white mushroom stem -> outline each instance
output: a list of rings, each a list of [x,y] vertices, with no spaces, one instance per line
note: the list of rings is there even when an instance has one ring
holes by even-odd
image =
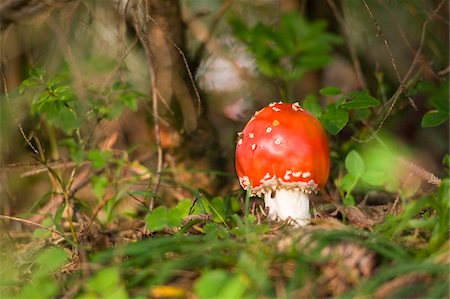
[[[309,204],[309,198],[308,194],[298,190],[293,190],[281,189],[276,191],[272,198],[272,192],[266,192],[264,196],[265,205],[269,210],[269,218],[273,220],[284,220],[291,219],[294,221],[294,225],[299,226],[304,226],[308,224],[310,219]]]

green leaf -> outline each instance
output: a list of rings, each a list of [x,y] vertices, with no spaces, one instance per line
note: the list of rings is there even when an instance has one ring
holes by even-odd
[[[231,274],[224,270],[218,269],[220,270],[213,270],[205,273],[195,282],[194,289],[199,298],[202,299],[213,298],[220,299],[237,298],[235,299],[243,298],[246,288],[244,282],[240,276],[236,274]]]
[[[356,178],[351,174],[349,173],[344,176],[339,180],[337,181],[337,185],[342,191],[351,192],[356,185],[358,181],[358,178]]]
[[[116,298],[119,299],[124,299],[129,298],[124,286],[121,282],[119,269],[114,267],[110,267],[108,268],[104,268],[96,272],[92,278],[87,282],[87,286],[89,290],[91,295],[97,295],[93,298],[99,298],[99,295],[101,298],[112,299]]]
[[[448,114],[450,110],[450,104],[449,99],[447,94],[447,97],[443,96],[436,96],[432,98],[432,104],[436,109],[440,111],[445,112]]]
[[[106,176],[93,176],[91,180],[92,180],[92,185],[93,191],[97,199],[102,199],[104,192],[108,184],[108,180]]]
[[[38,86],[42,83],[41,82],[35,78],[28,78],[21,82],[20,86],[19,87],[19,93],[22,94],[23,94],[26,89]]]
[[[191,207],[193,203],[191,199],[187,198],[179,201],[179,202],[175,208],[178,209],[183,216],[184,217],[188,215]]]
[[[164,206],[160,206],[156,208],[152,211],[152,212],[148,214],[145,220],[146,222],[147,228],[152,231],[159,231],[163,229],[167,226],[167,210]]]
[[[363,175],[365,167],[364,162],[362,158],[358,152],[354,150],[353,150],[346,156],[345,161],[345,166],[348,172],[354,176],[355,178],[359,178]]]
[[[337,135],[345,126],[348,123],[349,117],[348,111],[337,108],[334,104],[329,104],[326,111],[321,117],[320,115],[319,119],[327,131],[333,135]]]
[[[171,208],[167,208],[163,206],[156,207],[151,213],[149,213],[146,218],[146,222],[148,229],[154,231],[158,231],[162,230],[167,227],[172,227],[172,228],[180,226],[182,224],[182,220],[188,215],[192,202],[190,199],[183,199],[178,203],[176,207]]]
[[[40,228],[33,231],[33,237],[43,240],[52,236],[52,232],[47,229]],[[41,224],[42,225],[46,227],[51,227],[53,223],[51,219],[49,218],[47,218],[43,220]]]
[[[37,257],[36,262],[42,267],[38,270],[40,274],[46,275],[57,270],[66,262],[68,258],[68,254],[64,249],[57,247],[52,247],[40,253]]]
[[[41,82],[42,88],[35,96],[32,103],[31,108],[32,113],[38,113],[44,120],[60,129],[62,129],[65,133],[70,134],[79,126],[81,121],[77,113],[78,111],[78,105],[72,89],[68,83],[68,79],[66,75],[55,75],[49,82]]]
[[[176,227],[181,225],[183,217],[187,215],[187,214],[184,213],[184,211],[175,207],[176,208],[171,208],[167,209],[166,220],[167,225],[170,227]]]
[[[267,25],[263,23],[258,23],[250,29],[243,21],[236,19],[232,19],[230,23],[236,37],[246,43],[249,50],[256,59],[260,72],[269,77],[275,77],[280,78],[285,82],[291,82],[302,77],[306,71],[320,68],[331,62],[331,57],[330,53],[333,45],[337,44],[341,40],[336,36],[326,32],[326,23],[319,21],[309,21],[301,15],[297,13],[290,13],[282,16],[277,26]]]
[[[366,120],[370,117],[371,113],[372,112],[368,109],[356,109],[352,115],[353,120],[357,121],[361,121]]]
[[[135,111],[137,110],[137,102],[139,95],[136,93],[123,93],[118,96],[118,100],[124,105],[130,109],[130,110]]]
[[[383,172],[374,170],[369,170],[371,171],[365,171],[363,175],[362,176],[362,180],[367,183],[374,186],[383,186],[385,182],[385,176]]]
[[[73,110],[63,107],[65,108],[55,109],[50,108],[47,112],[47,121],[52,124],[61,129],[67,134],[71,134],[75,129],[79,127],[79,121],[76,115]]]
[[[217,223],[213,222],[208,222],[203,227],[205,235],[214,239],[223,238],[229,238],[229,232],[226,228],[226,227]]]
[[[448,154],[446,154],[443,159],[442,161],[443,165],[448,166],[446,167],[450,167],[450,155]]]
[[[351,194],[349,193],[344,197],[343,202],[345,206],[355,206],[356,202],[354,196]]]
[[[350,93],[346,96],[345,100],[341,105],[340,103],[339,108],[344,109],[362,109],[379,106],[380,105],[380,101],[372,97],[365,91],[363,92],[354,92]]]
[[[59,144],[68,148],[69,149],[72,161],[79,165],[83,162],[85,157],[85,153],[81,147],[75,140],[74,138],[66,138],[59,141]]]
[[[92,167],[96,169],[101,169],[105,167],[108,161],[112,156],[112,153],[108,151],[92,150],[88,153],[88,158],[92,163]]]
[[[35,78],[42,81],[45,74],[45,70],[42,68],[38,68],[40,67],[32,69],[31,69],[29,73],[30,73],[30,77]]]
[[[213,216],[213,220],[216,222],[223,222],[226,217],[225,211],[225,207],[224,200],[220,197],[214,197],[211,201],[211,212]]]
[[[322,114],[322,109],[316,96],[312,95],[308,95],[302,102],[302,107],[312,114],[317,118],[321,116]]]
[[[204,273],[195,283],[194,288],[195,292],[199,298],[219,298],[218,293],[225,285],[229,275],[226,271],[218,269],[220,270],[215,270]]]
[[[323,88],[319,90],[319,93],[325,96],[333,96],[341,94],[342,92],[340,88],[333,86],[330,86]]]
[[[387,174],[385,178],[385,187],[386,191],[394,193],[398,192],[401,186],[400,179],[396,176],[392,174]]]
[[[433,110],[427,112],[422,119],[421,126],[424,128],[434,127],[439,125],[442,124],[448,120],[449,116],[448,112],[444,112],[439,110]]]

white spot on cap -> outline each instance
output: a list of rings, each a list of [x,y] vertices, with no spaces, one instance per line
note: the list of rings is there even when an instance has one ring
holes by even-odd
[[[263,109],[256,111],[251,119],[252,121],[255,117],[256,119],[256,117],[260,112],[261,114],[261,112]]]
[[[308,181],[307,184],[309,186],[314,186],[315,187],[317,185],[314,180],[312,180],[312,179]]]
[[[298,102],[294,102],[296,103],[292,104],[292,109],[295,111],[304,111],[304,109],[302,108]]]
[[[238,132],[237,135],[237,144],[240,145],[241,145],[243,141],[242,140],[242,134],[243,134],[242,132]]]
[[[281,138],[277,138],[275,141],[276,146],[277,145],[280,145],[282,141]]]
[[[254,150],[256,149],[257,145],[256,144],[252,144],[251,149]]]
[[[309,178],[311,175],[311,173],[309,172],[304,172],[302,175],[303,178]]]
[[[273,102],[269,104],[269,107],[274,107],[276,104],[276,102]]]
[[[272,130],[272,128],[271,127],[267,127],[266,129],[266,133],[270,133]]]
[[[250,182],[249,178],[246,176],[242,176],[244,177],[239,177],[239,181],[241,186],[242,186],[244,190],[247,190],[248,186]]]
[[[292,172],[292,176],[296,178],[300,177],[302,174],[302,172]]]
[[[249,133],[249,138],[254,138],[255,136],[255,134],[253,133]]]
[[[276,107],[272,107],[272,111],[273,109],[276,113],[277,112],[281,111],[281,109]]]
[[[287,170],[285,173],[284,178],[283,176],[284,180],[290,180],[290,174],[293,172],[291,170]]]

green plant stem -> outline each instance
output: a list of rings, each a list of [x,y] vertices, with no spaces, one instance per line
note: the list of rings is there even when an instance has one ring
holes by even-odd
[[[53,160],[57,160],[59,159],[59,155],[56,136],[55,130],[53,126],[47,123],[47,132],[49,137],[50,145],[50,149],[51,157]]]

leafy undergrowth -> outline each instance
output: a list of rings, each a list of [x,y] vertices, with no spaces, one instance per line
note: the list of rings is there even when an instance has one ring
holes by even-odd
[[[149,232],[143,233],[142,222],[121,224],[112,230],[106,230],[93,223],[82,228],[74,246],[59,237],[38,239],[26,246],[17,241],[2,243],[2,294],[7,297],[26,298],[51,298],[58,295],[81,298],[267,298],[356,297],[385,298],[402,297],[443,298],[449,297],[449,205],[448,196],[450,180],[446,179],[435,193],[412,201],[373,205],[363,205],[316,211],[312,223],[304,228],[294,228],[288,223],[268,223],[264,218],[264,211],[257,202],[253,202],[251,212],[241,215],[239,197],[210,198],[202,192],[195,203],[186,199],[173,208],[158,207],[147,216],[146,222]],[[247,197],[244,206],[250,205]]]
[[[11,139],[0,153],[11,166],[1,163],[0,298],[201,298],[450,298],[450,263],[449,214],[450,204],[449,155],[440,166],[439,159],[447,153],[449,108],[448,55],[440,35],[447,29],[446,14],[438,14],[446,1],[439,1],[432,10],[433,1],[341,1],[343,15],[328,1],[341,28],[330,33],[325,21],[295,11],[278,16],[275,24],[270,5],[270,23],[241,15],[252,1],[226,1],[217,18],[229,7],[235,7],[221,31],[232,34],[232,40],[223,35],[226,46],[217,53],[205,53],[200,61],[188,61],[207,48],[205,43],[192,53],[195,42],[176,46],[177,38],[146,32],[161,19],[139,10],[170,1],[152,1],[152,5],[127,5],[114,23],[106,18],[109,1],[70,1],[76,6],[63,5],[49,13],[49,28],[41,27],[43,37],[59,26],[71,30],[57,30],[53,42],[39,41],[39,45],[62,46],[56,53],[41,47],[38,52],[49,53],[50,64],[30,54],[29,64],[8,66],[4,69],[29,68],[29,77],[12,80],[23,83],[8,91],[5,73],[1,72],[3,85],[0,118],[1,142]],[[308,226],[296,229],[289,222],[270,222],[261,201],[236,190],[232,154],[235,144],[219,131],[233,134],[243,127],[246,110],[265,106],[271,101],[297,102],[319,120],[329,136],[331,167],[328,183],[312,201],[313,218]],[[157,35],[186,60],[173,63],[172,75],[187,67],[189,85],[168,85],[166,76],[159,78],[155,61],[167,60],[164,48],[152,50]],[[223,79],[207,67],[209,58],[240,73],[232,78],[247,81],[236,90],[223,86]],[[338,54],[352,59],[334,71],[347,82],[322,82],[322,75],[332,70],[330,63],[339,61]],[[186,106],[186,95],[170,89],[191,90],[196,79],[203,97]],[[354,82],[341,71],[356,68]],[[198,130],[188,133],[189,118],[198,124]],[[205,106],[217,114],[194,114]],[[147,25],[131,16],[147,16]],[[392,9],[393,23],[383,17]],[[28,22],[23,32],[36,32]],[[179,28],[198,23],[184,20]],[[215,1],[179,1],[185,3],[211,3]],[[358,43],[365,44],[371,51],[359,49]],[[252,56],[248,66],[242,53]],[[358,28],[355,38],[347,28]],[[209,90],[209,86],[220,86],[224,90]],[[323,1],[309,1],[305,8]],[[204,9],[194,14],[203,19]],[[151,64],[148,75],[141,71]],[[27,49],[39,48],[25,43]]]

